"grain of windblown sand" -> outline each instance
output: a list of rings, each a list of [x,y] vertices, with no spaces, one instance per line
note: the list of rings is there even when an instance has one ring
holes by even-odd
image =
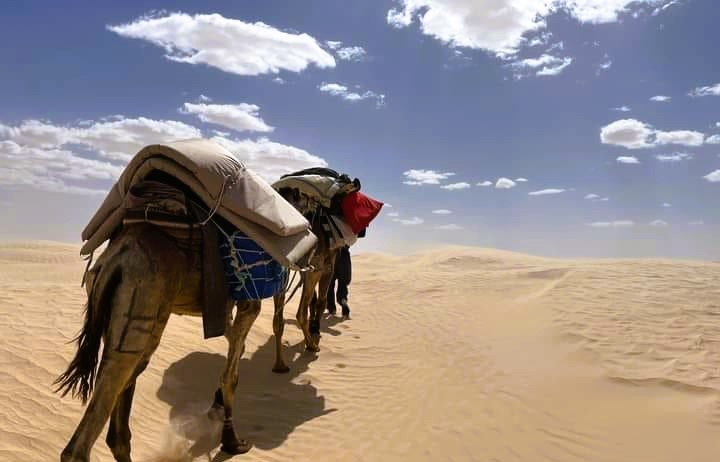
[[[230,459],[241,461],[591,461],[714,462],[720,459],[720,264],[664,260],[552,260],[493,250],[451,247],[407,257],[356,255],[351,293],[353,320],[324,319],[321,352],[317,356],[304,352],[298,327],[290,321],[285,332],[290,375],[272,374],[271,301],[264,302],[263,311],[251,333],[242,363],[235,418],[237,432],[257,445],[250,453]],[[76,246],[40,242],[0,245],[0,461],[56,461],[84,410],[79,402],[53,394],[51,384],[75,352],[69,343],[81,326],[84,295],[79,283],[83,268]],[[224,339],[203,340],[200,319],[173,316],[148,370],[139,379],[131,421],[134,460],[141,462],[229,460],[218,452],[220,424],[209,420],[206,413],[223,366],[226,347]],[[93,450],[92,461],[112,461],[102,435]],[[296,299],[286,315],[294,319]]]

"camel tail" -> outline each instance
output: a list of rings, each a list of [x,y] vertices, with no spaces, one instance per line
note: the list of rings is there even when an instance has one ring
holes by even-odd
[[[108,327],[112,308],[111,301],[113,295],[121,280],[121,274],[120,269],[116,267],[109,275],[103,275],[102,267],[97,282],[89,295],[85,311],[85,318],[82,330],[74,340],[78,346],[76,354],[65,371],[53,383],[58,386],[55,391],[65,397],[69,392],[74,398],[78,398],[85,404],[92,393],[95,383],[101,341]],[[101,290],[100,294],[95,294],[93,290]]]

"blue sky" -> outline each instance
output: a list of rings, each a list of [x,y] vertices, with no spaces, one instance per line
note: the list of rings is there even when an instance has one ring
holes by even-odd
[[[286,171],[323,163],[361,179],[366,193],[392,205],[375,221],[357,249],[406,252],[441,244],[481,245],[554,256],[659,256],[719,259],[720,135],[720,76],[716,45],[720,40],[720,6],[710,0],[556,0],[403,0],[354,2],[205,1],[201,2],[5,2],[0,22],[0,239],[47,239],[77,242],[84,226],[127,161],[142,145],[190,136],[213,137],[270,180]]]

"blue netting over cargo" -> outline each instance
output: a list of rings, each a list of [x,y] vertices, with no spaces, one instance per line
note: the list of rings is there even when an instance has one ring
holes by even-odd
[[[225,267],[225,275],[230,291],[230,296],[235,300],[245,300],[269,298],[281,291],[286,281],[286,270],[255,242],[239,230],[229,236],[222,236],[220,251]]]

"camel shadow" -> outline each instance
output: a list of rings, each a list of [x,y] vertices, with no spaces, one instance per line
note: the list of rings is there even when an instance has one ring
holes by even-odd
[[[325,399],[312,384],[309,378],[299,377],[303,372],[307,371],[310,363],[317,359],[317,355],[305,351],[304,342],[291,346],[284,346],[283,353],[290,370],[288,374],[276,374],[271,371],[274,360],[274,338],[272,337],[249,358],[241,359],[239,368],[240,376],[234,404],[234,425],[239,437],[250,440],[258,448],[266,450],[278,448],[298,426],[313,419],[337,410],[325,408]],[[171,406],[169,419],[174,432],[191,443],[187,454],[194,458],[206,455],[210,459],[210,453],[219,446],[222,426],[222,416],[208,414],[225,365],[225,355],[202,352],[193,352],[169,366],[165,372],[157,397]],[[226,454],[218,453],[213,461],[218,462],[231,458]]]
[[[338,330],[333,328],[335,326],[344,322],[344,319],[335,315],[331,315],[325,312],[322,316],[322,320],[320,329],[321,333],[325,333],[334,336],[338,336],[342,334],[342,332]],[[286,325],[291,325],[296,328],[300,328],[298,323],[296,319],[285,319]]]

